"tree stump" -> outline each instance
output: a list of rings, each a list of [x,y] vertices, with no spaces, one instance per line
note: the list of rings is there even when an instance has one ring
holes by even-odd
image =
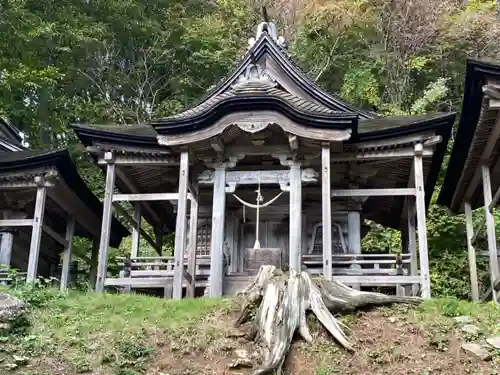
[[[396,303],[418,303],[422,300],[417,297],[405,297],[393,296],[377,293],[357,291],[340,282],[321,279],[312,279],[309,273],[305,271],[299,272],[292,270],[286,273],[269,264],[261,267],[253,282],[237,295],[242,301],[241,313],[235,324],[237,327],[253,319],[253,326],[247,338],[258,343],[260,350],[260,358],[253,375],[261,375],[276,371],[280,372],[296,331],[306,342],[313,342],[306,320],[306,314],[312,312],[326,329],[338,342],[344,348],[350,351],[354,350],[342,328],[342,323],[331,314],[351,312],[364,307],[386,305]]]

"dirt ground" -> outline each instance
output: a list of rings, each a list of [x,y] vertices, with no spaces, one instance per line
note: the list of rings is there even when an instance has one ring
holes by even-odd
[[[296,375],[330,375],[337,374],[350,375],[381,374],[402,375],[406,374],[419,375],[435,374],[448,375],[468,374],[487,375],[497,374],[500,370],[497,359],[490,361],[479,360],[462,351],[460,335],[454,328],[445,333],[438,329],[430,332],[417,324],[408,322],[402,317],[387,316],[379,310],[359,314],[348,324],[351,329],[350,338],[357,350],[353,353],[344,352],[322,329],[311,322],[315,343],[311,345],[297,339],[293,344],[285,363],[285,374]],[[222,374],[245,375],[253,373],[250,369],[228,369],[234,358],[234,350],[243,347],[251,351],[255,349],[244,339],[225,338],[217,341],[206,350],[193,354],[182,354],[166,345],[156,356],[156,361],[148,368],[147,375],[183,375]],[[218,321],[229,333],[233,317],[226,317],[227,321]]]

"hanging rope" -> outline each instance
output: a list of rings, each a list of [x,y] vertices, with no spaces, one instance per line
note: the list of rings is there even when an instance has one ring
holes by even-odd
[[[258,206],[261,208],[269,206],[271,204],[277,200],[283,193],[284,192],[280,192],[278,195],[268,202],[265,203],[260,205],[261,204],[258,205],[252,204],[245,201],[239,197],[235,194],[232,195],[239,201],[239,202],[243,204],[243,207],[248,206],[246,207],[255,208],[255,210]]]

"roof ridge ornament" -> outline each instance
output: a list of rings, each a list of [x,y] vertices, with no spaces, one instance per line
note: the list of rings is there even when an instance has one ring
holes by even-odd
[[[249,48],[251,48],[262,35],[265,31],[281,48],[286,48],[286,44],[285,40],[283,36],[278,36],[278,32],[275,23],[265,21],[260,23],[257,27],[256,33],[255,37],[250,38],[248,41]]]
[[[261,83],[266,84],[272,87],[277,87],[277,82],[276,80],[267,69],[263,69],[259,64],[249,64],[246,68],[245,72],[239,76],[235,83],[232,87],[238,89],[244,84],[253,82],[256,83]]]

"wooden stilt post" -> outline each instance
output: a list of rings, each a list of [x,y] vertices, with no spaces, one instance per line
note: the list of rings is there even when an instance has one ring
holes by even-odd
[[[132,229],[132,240],[131,257],[138,257],[139,255],[140,241],[141,217],[141,207],[139,202],[136,202],[134,206],[134,211],[133,216],[135,223]]]
[[[99,239],[95,237],[92,241],[92,245],[90,263],[89,275],[89,279],[91,290],[95,290],[97,274],[98,260]]]
[[[73,218],[69,218],[66,226],[66,230],[65,239],[67,242],[63,254],[63,260],[61,274],[60,287],[61,291],[65,291],[68,287],[68,283],[70,274],[70,270],[72,254],[72,245],[75,227],[75,221]]]
[[[108,253],[109,244],[111,232],[112,214],[113,209],[112,204],[113,192],[115,184],[115,178],[116,166],[114,162],[114,156],[112,152],[105,152],[105,158],[107,165],[106,182],[103,206],[103,212],[99,251],[96,283],[95,292],[103,292],[105,281],[107,275]]]
[[[416,210],[417,218],[418,238],[419,248],[420,270],[422,281],[422,298],[431,298],[430,272],[429,267],[428,250],[426,224],[425,192],[423,173],[423,145],[418,143],[415,147],[414,165],[416,196]]]
[[[410,272],[411,276],[417,276],[418,270],[417,240],[416,239],[416,227],[415,218],[416,216],[415,199],[410,197],[407,201],[407,235],[408,251],[411,255]],[[415,296],[418,294],[419,288],[419,284],[412,284],[412,295]]]
[[[188,272],[191,276],[191,283],[187,291],[188,297],[195,298],[196,278],[196,262],[198,226],[198,204],[197,200],[193,197],[191,197],[190,202],[190,210],[189,233],[189,241],[188,268]]]
[[[11,263],[12,248],[13,246],[14,234],[8,231],[4,231],[0,233],[0,270],[4,266],[9,267]]]
[[[482,167],[483,192],[484,198],[484,208],[486,224],[489,255],[490,274],[493,300],[497,302],[496,295],[496,291],[494,283],[499,277],[499,272],[495,226],[495,221],[493,215],[490,210],[490,207],[492,200],[491,184],[490,171],[488,166],[483,164]]]
[[[479,293],[477,272],[475,248],[474,248],[472,243],[472,239],[474,235],[473,226],[472,215],[472,211],[470,203],[464,201],[464,207],[466,223],[467,238],[468,256],[469,265],[472,296],[472,301],[479,301]]]
[[[226,171],[225,166],[217,166],[215,170],[213,190],[212,228],[211,243],[211,259],[209,297],[218,297],[222,296],[223,290],[223,250],[225,219],[225,209],[226,193],[225,189],[226,183]]]
[[[32,282],[36,280],[41,240],[43,230],[42,229],[44,217],[46,196],[46,189],[44,179],[41,177],[36,177],[35,181],[38,185],[37,189],[33,223],[28,267],[27,274],[27,281]]]
[[[301,222],[302,216],[302,193],[301,168],[300,164],[295,164],[295,163],[290,166],[290,218],[289,241],[289,267],[299,272],[301,271],[301,248],[302,242],[301,238],[302,226]]]
[[[348,248],[350,254],[361,254],[361,232],[360,213],[356,211],[352,211],[348,213]],[[361,268],[359,264],[352,264],[351,267],[353,269],[359,269]],[[354,289],[359,290],[360,288],[360,284],[353,284],[351,287]]]
[[[186,232],[187,218],[187,197],[189,173],[189,159],[188,152],[185,151],[181,153],[179,173],[179,184],[177,212],[174,253],[175,263],[173,285],[173,299],[182,299],[184,273],[184,258],[187,236]]]
[[[332,257],[332,234],[331,211],[331,191],[330,150],[329,145],[322,147],[322,236],[323,258],[323,277],[327,280],[332,280],[333,276]]]

